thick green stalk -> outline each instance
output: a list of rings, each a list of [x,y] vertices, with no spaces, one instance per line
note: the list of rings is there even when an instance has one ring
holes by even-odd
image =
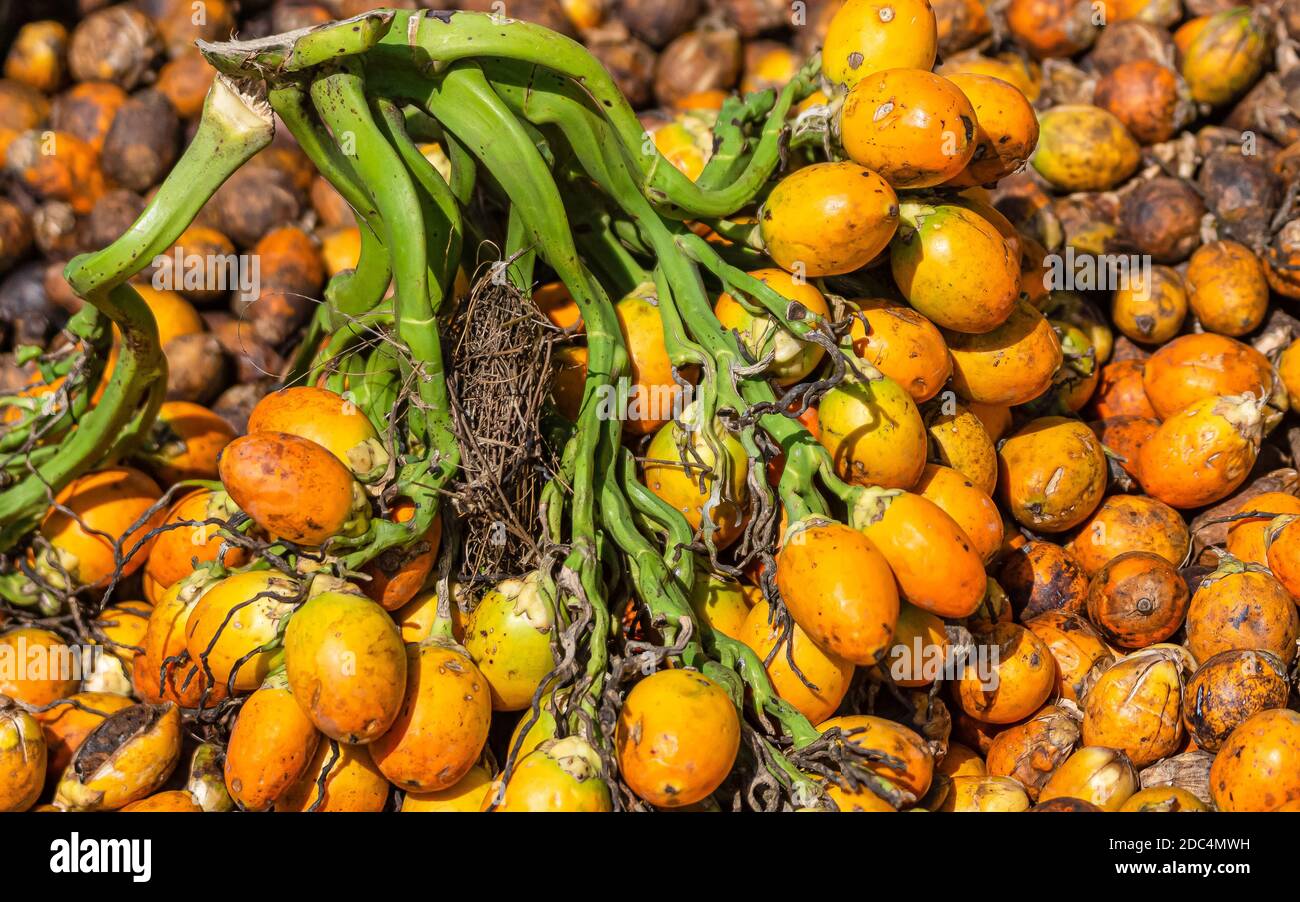
[[[40,523],[50,497],[102,459],[106,451],[119,454],[127,450],[118,440],[123,431],[137,436],[148,430],[148,422],[132,427],[132,421],[151,384],[165,381],[165,365],[152,312],[126,280],[172,246],[206,201],[235,170],[270,142],[274,124],[267,104],[243,94],[233,82],[219,76],[209,93],[196,136],[145,210],[124,235],[104,250],[73,259],[64,272],[71,288],[117,325],[122,338],[118,362],[101,398],[62,445],[58,453],[0,495],[0,552],[11,548]]]
[[[440,499],[438,489],[449,481],[459,467],[459,449],[452,431],[440,340],[434,311],[441,301],[440,287],[429,283],[425,217],[434,207],[422,207],[411,174],[372,116],[360,66],[347,61],[337,69],[314,79],[310,91],[316,109],[375,200],[385,231],[385,243],[392,253],[396,286],[394,298],[395,325],[398,338],[409,351],[415,368],[414,378],[419,404],[413,403],[407,415],[411,444],[425,465],[419,479],[403,485],[402,490],[415,502],[417,511],[407,532],[419,536],[430,527]],[[450,223],[438,224],[450,233]]]
[[[368,56],[367,65],[402,72],[413,66],[430,76],[458,60],[497,57],[546,67],[579,83],[609,119],[624,152],[640,174],[638,190],[665,211],[684,216],[727,216],[749,202],[779,164],[781,135],[785,127],[785,117],[794,101],[811,90],[815,70],[811,64],[779,94],[746,167],[728,184],[710,191],[700,187],[671,165],[647,140],[643,126],[603,66],[582,45],[540,26],[472,12],[427,15],[422,12],[396,12],[391,29]]]

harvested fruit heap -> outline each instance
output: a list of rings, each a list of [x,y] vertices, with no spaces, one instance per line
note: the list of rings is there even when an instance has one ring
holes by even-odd
[[[1294,325],[1269,296],[1300,297],[1300,218],[1295,209],[1300,112],[1285,107],[1300,19],[1293,4],[1209,12],[1177,30],[1178,72],[1161,53],[1182,9],[1106,7],[1104,29],[1074,3],[1014,2],[992,20],[979,4],[846,0],[825,17],[825,46],[782,83],[681,115],[651,135],[599,61],[572,40],[533,24],[480,13],[381,11],[253,41],[198,44],[216,75],[189,145],[125,235],[67,264],[66,282],[85,303],[66,323],[63,342],[19,351],[36,376],[4,403],[0,519],[6,660],[54,659],[69,638],[108,648],[87,673],[0,671],[0,807],[145,810],[740,809],[1134,810],[1275,809],[1300,806],[1300,717],[1288,708],[1300,621],[1300,481],[1274,435],[1300,385]],[[277,390],[256,401],[241,436],[203,407],[170,408],[163,330],[176,316],[132,281],[176,245],[221,186],[270,147],[276,117],[355,217],[359,257],[331,276],[301,333],[278,316],[313,278],[276,280],[260,323],[292,346]],[[310,270],[300,233],[260,239],[264,266]],[[1183,131],[1245,97],[1220,126]],[[180,768],[186,734],[204,740]]]

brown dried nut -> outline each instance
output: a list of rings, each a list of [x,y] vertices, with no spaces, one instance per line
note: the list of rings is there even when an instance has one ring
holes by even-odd
[[[167,62],[160,71],[155,89],[166,97],[181,118],[187,120],[195,118],[201,113],[203,104],[216,73],[196,49],[192,49]]]
[[[994,738],[986,758],[989,775],[1011,777],[1022,785],[1031,800],[1036,800],[1053,771],[1071,755],[1080,739],[1081,731],[1077,713],[1057,705],[1047,705],[1025,722],[1008,727]]]
[[[1073,613],[1080,613],[1086,604],[1088,589],[1088,578],[1081,565],[1061,546],[1045,541],[1033,541],[1008,556],[997,578],[1011,601],[1016,614],[1024,621],[1046,612],[1058,609]]]
[[[266,167],[243,167],[230,177],[209,202],[215,223],[219,229],[240,247],[248,248],[253,246],[270,231],[296,221],[300,213],[298,194],[290,177],[280,170]]]
[[[77,214],[88,213],[105,190],[104,176],[92,147],[73,134],[64,132],[31,130],[18,135],[8,147],[5,160],[5,168],[31,193],[43,199],[68,202]]]
[[[1176,510],[1157,500],[1143,495],[1111,495],[1102,504],[1066,546],[1091,577],[1121,555],[1136,551],[1149,552],[1163,559],[1173,568],[1180,567],[1187,556],[1190,544],[1190,534],[1182,517]]]
[[[1149,60],[1135,60],[1118,65],[1097,82],[1094,103],[1116,116],[1141,144],[1147,145],[1169,140],[1190,118],[1194,110],[1181,96],[1177,75],[1172,69]]]
[[[1197,192],[1185,182],[1175,178],[1160,177],[1144,182],[1124,197],[1120,207],[1121,226],[1128,241],[1141,253],[1150,255],[1156,262],[1170,264],[1182,262],[1200,245],[1201,219],[1206,209]]]
[[[80,21],[73,31],[68,51],[68,62],[73,78],[78,81],[110,81],[130,91],[152,76],[152,64],[162,50],[162,43],[155,24],[149,17],[132,6],[123,3],[93,13]]]
[[[168,365],[167,388],[166,399],[204,403],[216,397],[227,384],[229,368],[221,343],[213,335],[202,333],[193,333],[175,337],[165,345],[163,349]]]
[[[14,39],[4,63],[4,76],[45,93],[53,93],[61,84],[66,70],[65,57],[68,41],[68,30],[59,22],[51,20],[41,20],[25,24]]]
[[[1268,73],[1235,105],[1223,122],[1225,126],[1245,132],[1261,131],[1283,145],[1289,145],[1300,139],[1300,115],[1288,102],[1288,97],[1293,96],[1300,79],[1300,73],[1293,69],[1284,75]]]
[[[245,166],[254,169],[264,168],[278,171],[287,177],[299,200],[305,200],[308,196],[317,172],[307,155],[295,145],[284,143],[273,143],[252,157]]]
[[[254,382],[245,382],[232,386],[222,393],[211,405],[211,409],[229,424],[240,435],[246,431],[247,423],[252,410],[260,400],[274,389],[276,384],[274,379],[264,379]]]
[[[1197,747],[1210,752],[1216,752],[1238,725],[1260,711],[1286,706],[1289,694],[1288,672],[1280,658],[1266,651],[1250,649],[1221,651],[1204,662],[1187,683],[1183,706],[1184,723]]]
[[[744,39],[750,40],[764,33],[791,24],[792,10],[789,0],[715,0],[715,8],[720,10],[727,23],[736,29]]]
[[[701,0],[619,0],[611,12],[611,18],[618,19],[636,36],[654,47],[662,47],[688,30],[701,14]]]
[[[1079,194],[1057,199],[1053,202],[1053,211],[1064,233],[1063,243],[1074,247],[1076,253],[1097,255],[1110,252],[1118,242],[1118,229],[1119,201],[1111,192]]]
[[[84,236],[87,247],[95,250],[105,247],[120,237],[142,212],[146,202],[137,194],[128,190],[116,189],[108,191],[100,197],[84,222]]]
[[[1190,599],[1188,587],[1174,566],[1161,556],[1146,551],[1133,551],[1115,557],[1095,575],[1091,584],[1087,609],[1089,618],[1109,642],[1127,648],[1144,648],[1169,638],[1180,628],[1186,615]]]
[[[1074,702],[1080,702],[1096,680],[1114,661],[1114,654],[1094,627],[1083,617],[1058,610],[1051,611],[1026,621],[1025,626],[1037,635],[1049,649],[1057,664],[1057,692],[1061,698]]]
[[[1173,66],[1175,62],[1175,51],[1172,39],[1167,29],[1158,25],[1134,19],[1109,23],[1102,30],[1087,59],[1097,71],[1104,75],[1120,65],[1137,60],[1147,60],[1166,66]]]
[[[682,98],[703,91],[717,89],[728,89],[735,85],[740,72],[742,51],[739,35],[733,29],[715,29],[710,28],[687,32],[676,39],[663,50],[658,59],[654,87],[655,97],[661,105],[671,106]]]
[[[32,245],[33,239],[32,226],[29,216],[17,205],[5,198],[0,198],[0,273],[7,271],[28,252]]]
[[[44,287],[45,263],[33,261],[21,265],[8,274],[0,284],[0,321],[6,322],[10,328],[14,344],[44,346],[47,341],[66,321],[66,312],[52,303]]]
[[[73,134],[84,141],[97,153],[101,151],[107,134],[118,111],[126,102],[129,96],[120,86],[107,82],[86,82],[75,86],[55,99],[50,115],[50,124],[53,129]]]
[[[635,108],[643,107],[653,100],[653,83],[656,59],[655,53],[646,43],[631,35],[622,26],[612,26],[589,33],[586,37],[586,48],[602,63],[630,104]]]
[[[220,301],[231,291],[245,288],[244,279],[251,279],[253,274],[242,272],[234,244],[216,229],[191,224],[180,236],[172,248],[155,258],[148,277],[155,286],[180,292],[193,301],[200,304]]]
[[[32,216],[33,235],[36,246],[41,253],[48,257],[70,258],[85,249],[75,210],[71,204],[61,201],[49,201],[34,209]]]
[[[54,803],[65,809],[89,811],[114,810],[150,795],[164,784],[180,759],[182,740],[179,708],[169,702],[159,705],[140,704],[114,713],[93,729],[78,749],[58,785]]]
[[[1292,39],[1300,41],[1300,0],[1282,0],[1277,9],[1278,15],[1287,32]]]
[[[192,0],[134,0],[134,5],[151,18],[169,55],[175,57],[192,48],[195,40],[218,41],[229,39],[235,26],[234,13],[228,0],[204,0],[199,8],[194,7]]]
[[[229,314],[214,314],[205,318],[212,333],[235,364],[235,374],[237,382],[253,382],[261,379],[278,377],[286,362],[275,350],[256,337],[250,324],[241,322]]]
[[[1300,298],[1300,217],[1287,223],[1278,231],[1265,251],[1266,277],[1273,290],[1280,294],[1290,298]]]
[[[1206,205],[1216,218],[1220,236],[1231,238],[1249,247],[1258,247],[1267,243],[1272,234],[1271,221],[1281,202],[1281,184],[1265,161],[1254,155],[1244,155],[1239,146],[1218,149],[1208,155],[1200,170],[1197,183]]]
[[[983,0],[936,0],[931,4],[935,12],[938,31],[938,46],[940,52],[944,57],[972,47],[991,34],[991,24]]]

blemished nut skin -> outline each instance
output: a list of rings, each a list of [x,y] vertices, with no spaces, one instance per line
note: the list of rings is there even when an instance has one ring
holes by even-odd
[[[1051,774],[1073,751],[1081,736],[1080,726],[1075,717],[1061,707],[1049,705],[1025,722],[1008,727],[995,737],[987,755],[988,774],[995,776],[1013,777],[1022,785],[1031,800],[1036,800]]]
[[[1211,333],[1199,333],[1180,337],[1160,347],[1143,365],[1143,388],[1160,419],[1168,419],[1193,404],[1216,396],[1250,394],[1257,399],[1271,398],[1280,393],[1279,380],[1269,359],[1247,343]],[[1285,409],[1287,403],[1279,398],[1278,405]]]
[[[1094,433],[1082,422],[1059,417],[1044,417],[1032,421],[1004,442],[999,449],[999,491],[1002,499],[1018,522],[1034,531],[1056,533],[1071,529],[1089,517],[1101,502],[1107,484],[1108,468],[1104,452]]]
[[[1054,186],[1064,191],[1103,191],[1114,187],[1129,177],[1137,169],[1141,156],[1138,144],[1113,114],[1092,105],[1061,105],[1040,114],[1040,139],[1031,162],[1038,173]]]
[[[0,812],[19,812],[28,810],[35,804],[43,789],[47,767],[47,746],[40,726],[32,715],[21,709],[6,705],[0,712]]]
[[[423,792],[445,789],[455,784],[475,765],[487,740],[492,712],[489,684],[470,658],[459,648],[426,643],[407,646],[408,673],[405,697],[393,726],[370,745],[372,759],[389,780],[405,790]]]
[[[1086,603],[1089,586],[1088,575],[1076,559],[1060,545],[1044,541],[1034,541],[1008,556],[999,574],[1000,583],[1008,594],[1017,613],[1026,620],[1049,611],[1060,610],[1072,613],[1081,613]]]
[[[1088,616],[1110,643],[1127,648],[1142,648],[1168,639],[1182,626],[1191,596],[1187,585],[1173,564],[1158,555],[1143,551],[1130,551],[1113,558],[1093,578],[1089,593]]]
[[[239,437],[226,446],[221,455],[219,466],[222,483],[238,507],[274,536],[304,545],[318,546],[342,532],[354,513],[354,481],[351,472],[327,450],[314,442],[284,433],[263,432]]]
[[[1083,801],[1107,811],[1117,811],[1140,787],[1138,775],[1131,760],[1124,752],[1111,748],[1094,746],[1077,749],[1051,776],[1038,797],[1040,805],[1061,798]]]
[[[873,664],[889,647],[900,609],[895,579],[886,558],[861,531],[829,521],[812,519],[795,525],[777,556],[777,585],[790,613],[803,630],[821,647],[856,664]]]
[[[1047,645],[1057,663],[1057,690],[1060,697],[1077,703],[1081,701],[1097,676],[1114,661],[1114,655],[1094,626],[1084,617],[1061,610],[1050,611],[1025,621],[1025,625]]]
[[[880,174],[896,189],[930,188],[955,178],[971,162],[977,147],[977,117],[972,103],[957,85],[940,75],[917,69],[889,68],[866,76],[853,85],[840,112],[840,134],[845,151],[852,160]]]
[[[952,388],[965,400],[982,403],[1014,406],[1033,400],[1047,391],[1063,359],[1060,341],[1047,319],[1027,302],[1020,300],[1003,324],[989,332],[974,334],[943,330],[953,361]]]
[[[1233,649],[1221,652],[1204,661],[1188,682],[1184,693],[1183,716],[1186,728],[1198,747],[1210,752],[1217,752],[1237,726],[1258,712],[1285,707],[1289,694],[1288,673],[1282,660],[1270,652],[1254,649]]]
[[[1067,550],[1078,560],[1090,577],[1119,555],[1127,552],[1142,551],[1155,554],[1174,567],[1180,567],[1187,556],[1190,544],[1190,532],[1181,515],[1168,505],[1146,496],[1120,494],[1109,496],[1066,544]]]
[[[1187,617],[1187,648],[1198,661],[1206,661],[1219,652],[1237,649],[1260,649],[1272,652],[1288,665],[1294,659],[1300,623],[1292,597],[1285,587],[1261,566],[1228,562],[1200,582],[1193,595]]]
[[[1140,450],[1138,466],[1139,481],[1148,494],[1175,508],[1184,509],[1200,507],[1224,499],[1243,483],[1255,462],[1260,444],[1262,424],[1255,395],[1248,394],[1217,396],[1194,403],[1168,418]]]
[[[232,798],[244,809],[258,811],[269,807],[305,773],[322,737],[295,699],[284,677],[269,682],[250,696],[241,709],[232,730],[224,764],[225,784]]]
[[[1286,807],[1291,810],[1300,795],[1300,714],[1285,708],[1277,708],[1256,714],[1234,729],[1216,756],[1210,772],[1210,787],[1216,807],[1221,811],[1270,811]]]
[[[740,723],[733,701],[719,685],[698,672],[674,669],[660,671],[636,684],[624,702],[619,719],[615,741],[621,775],[638,796],[656,806],[674,808],[692,804],[710,795],[730,773],[740,745]]]
[[[1141,253],[1149,255],[1157,263],[1171,264],[1185,261],[1200,244],[1201,220],[1206,211],[1200,197],[1188,183],[1174,178],[1160,177],[1143,183],[1125,197],[1121,204],[1121,225],[1127,238]]]
[[[364,596],[347,591],[327,591],[316,595],[295,612],[284,635],[286,673],[293,694],[317,728],[332,739],[349,743],[370,743],[386,732],[399,715],[408,675],[406,652],[397,627],[382,607]]]
[[[392,787],[372,760],[367,746],[328,741],[322,738],[301,777],[278,797],[274,805],[276,812],[379,812],[384,810]],[[323,797],[319,789],[323,784]]]
[[[992,724],[1011,724],[1029,717],[1047,701],[1056,686],[1056,662],[1047,646],[1038,636],[1021,625],[1003,622],[977,633],[975,643],[996,648],[998,653],[995,667],[996,685],[989,685],[975,667],[967,667],[954,685],[954,693],[963,711],[973,717]]]
[[[925,467],[927,443],[925,428],[920,414],[907,392],[891,379],[884,377],[862,381],[852,376],[825,394],[819,410],[820,441],[830,454],[833,465],[842,478],[858,485],[906,489],[915,485]]]
[[[905,202],[901,206],[901,222],[890,248],[890,268],[898,287],[911,305],[942,329],[965,334],[989,334],[1013,318],[1020,293],[1019,254],[990,221],[968,207],[951,204],[921,204]]]

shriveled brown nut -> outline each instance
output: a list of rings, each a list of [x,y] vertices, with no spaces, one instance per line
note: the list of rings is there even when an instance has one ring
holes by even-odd
[[[110,81],[129,91],[143,83],[152,76],[152,65],[162,50],[162,43],[154,22],[140,10],[123,3],[93,13],[82,20],[73,31],[68,52],[69,67],[76,81]]]
[[[175,337],[163,349],[168,363],[167,399],[205,403],[216,397],[228,383],[230,367],[220,342],[215,336],[204,333],[192,333]]]
[[[684,97],[708,90],[729,89],[736,84],[742,62],[742,48],[739,34],[731,29],[716,29],[710,28],[687,32],[676,39],[664,49],[658,60],[654,88],[656,98],[661,105],[670,106]]]

